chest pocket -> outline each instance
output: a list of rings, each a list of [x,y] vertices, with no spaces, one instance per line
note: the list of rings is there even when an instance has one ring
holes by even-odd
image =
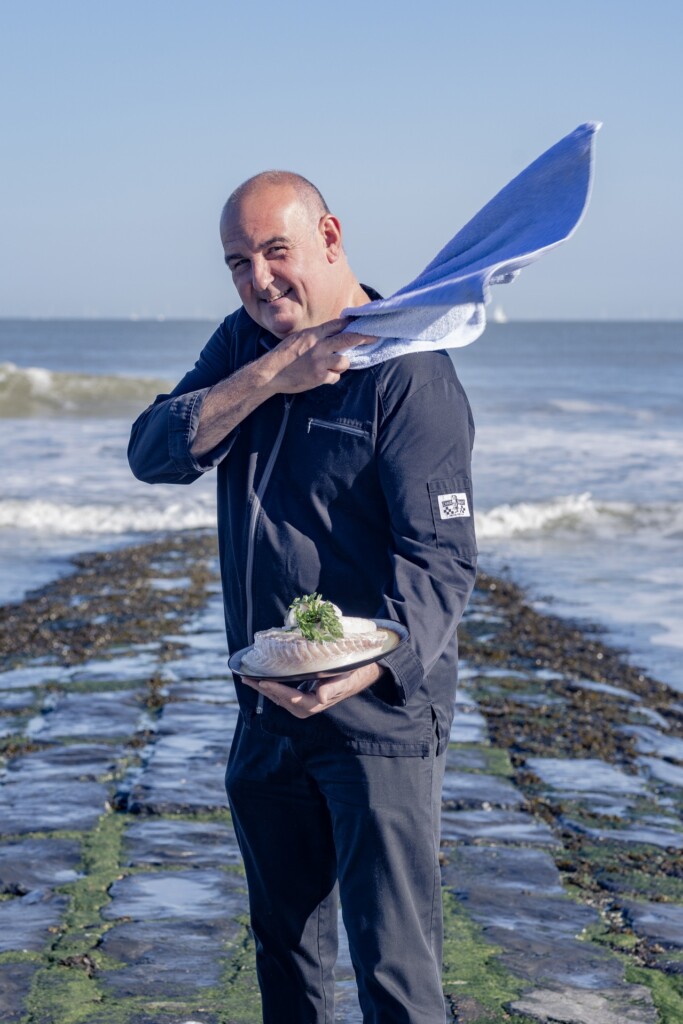
[[[356,410],[348,410],[345,416],[343,410],[318,409],[310,407],[297,409],[295,404],[287,432],[287,440],[282,459],[278,461],[282,483],[290,495],[303,503],[311,502],[319,509],[332,504],[349,508],[362,499],[361,495],[375,475],[375,445],[372,422],[352,416]]]
[[[307,434],[315,433],[319,430],[327,430],[336,431],[353,436],[363,438],[372,438],[371,429],[367,426],[363,426],[360,421],[343,419],[325,419],[313,416],[309,416],[307,422]]]

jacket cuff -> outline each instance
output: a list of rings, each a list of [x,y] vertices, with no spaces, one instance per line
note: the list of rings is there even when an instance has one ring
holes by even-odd
[[[387,668],[393,677],[394,683],[395,700],[387,699],[391,695],[381,692],[383,688],[376,695],[387,702],[404,706],[410,698],[420,687],[424,678],[424,670],[421,662],[410,645],[405,643],[378,661],[379,665]]]
[[[168,441],[170,458],[181,473],[202,473],[213,468],[223,460],[230,450],[239,432],[238,427],[228,434],[218,446],[198,458],[192,454],[191,447],[196,437],[202,405],[210,387],[201,390],[178,396],[172,402],[170,408]]]

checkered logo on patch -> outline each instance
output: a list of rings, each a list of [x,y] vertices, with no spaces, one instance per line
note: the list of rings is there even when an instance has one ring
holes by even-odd
[[[445,520],[455,518],[470,517],[470,512],[466,493],[451,493],[438,496],[438,501],[440,513],[440,519]]]

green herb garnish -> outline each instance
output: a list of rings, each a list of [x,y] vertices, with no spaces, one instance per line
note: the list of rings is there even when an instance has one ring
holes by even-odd
[[[310,641],[321,642],[329,641],[343,637],[343,628],[340,620],[331,602],[324,600],[319,594],[315,593],[295,599],[290,606],[294,611],[298,627],[305,638]]]

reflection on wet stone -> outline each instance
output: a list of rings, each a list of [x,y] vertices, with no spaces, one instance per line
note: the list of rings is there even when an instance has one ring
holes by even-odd
[[[621,903],[622,908],[635,931],[639,934],[667,948],[683,948],[683,906],[660,903],[650,903],[631,901]]]
[[[496,810],[448,811],[442,813],[442,840],[453,841],[495,840],[508,844],[559,845],[559,841],[546,824],[530,815],[514,811]]]
[[[115,882],[110,888],[111,903],[102,910],[103,917],[109,920],[122,917],[130,917],[136,920],[154,921],[166,918],[189,920],[216,921],[246,912],[246,882],[226,872],[204,869],[191,870],[132,875]]]
[[[85,830],[93,827],[106,808],[110,792],[107,786],[93,782],[70,782],[67,786],[58,776],[50,782],[45,782],[38,786],[32,781],[13,781],[3,786],[0,792],[0,818],[7,822],[7,830],[16,835],[40,831],[52,831],[64,829]]]
[[[46,711],[32,720],[27,727],[27,735],[44,740],[85,737],[100,738],[127,738],[140,727],[143,711],[139,692],[128,690],[99,693],[87,693],[65,694],[52,701]]]
[[[0,952],[31,950],[40,950],[44,946],[49,934],[49,929],[59,924],[68,903],[67,897],[55,895],[49,890],[36,889],[22,897],[0,902]]]
[[[75,880],[79,875],[78,869],[81,863],[81,845],[77,840],[53,839],[27,839],[17,842],[8,843],[0,846],[0,893],[11,893],[22,895],[35,888],[59,885]]]
[[[602,992],[578,992],[574,989],[535,990],[510,1005],[516,1013],[526,1014],[529,1018],[542,1024],[658,1024],[659,1018],[652,1001],[651,991],[644,986],[632,985],[628,991],[616,990]]]
[[[64,782],[68,780],[95,780],[102,775],[112,771],[116,762],[116,752],[110,745],[79,743],[68,746],[50,746],[31,753],[11,759],[8,764],[7,782],[20,779],[24,782],[30,781],[35,785],[45,782],[53,781],[57,777]]]
[[[241,858],[232,826],[221,823],[201,823],[178,819],[166,820],[152,819],[133,824],[127,829],[124,844],[124,863],[129,866],[144,864],[188,864],[194,867],[212,867],[241,864]]]

